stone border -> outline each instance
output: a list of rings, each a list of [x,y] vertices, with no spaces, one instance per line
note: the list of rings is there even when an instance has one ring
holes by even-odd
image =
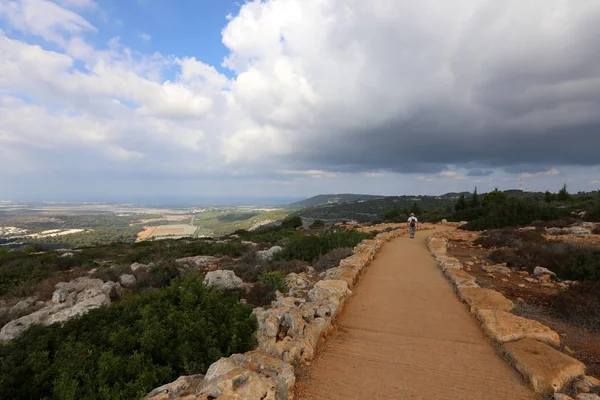
[[[470,310],[478,319],[486,335],[500,346],[507,361],[520,372],[536,393],[547,395],[554,395],[556,399],[566,400],[571,398],[559,392],[575,381],[580,391],[576,399],[600,399],[589,393],[592,388],[600,387],[600,381],[593,377],[585,376],[585,365],[577,360],[557,350],[561,344],[559,335],[548,327],[538,322],[512,314],[513,303],[499,292],[479,287],[475,278],[466,272],[458,259],[448,256],[448,244],[447,233],[436,233],[427,238],[428,248],[438,263],[440,268],[455,288],[460,299],[470,306]]]
[[[284,400],[293,399],[295,382],[294,366],[308,363],[315,357],[318,346],[323,343],[334,328],[334,324],[362,273],[385,244],[395,238],[407,235],[407,231],[403,224],[398,224],[403,228],[378,234],[372,239],[363,241],[355,247],[351,256],[340,261],[338,267],[327,270],[308,292],[305,298],[285,297],[281,293],[268,309],[260,307],[252,310],[258,321],[257,338],[257,348],[244,354],[236,354],[213,363],[205,375],[182,376],[177,380],[154,390],[144,398],[149,400],[196,399],[215,398],[222,399],[275,400]],[[420,224],[420,231],[432,229],[432,224]]]

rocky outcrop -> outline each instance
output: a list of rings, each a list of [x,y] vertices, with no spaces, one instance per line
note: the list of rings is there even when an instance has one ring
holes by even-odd
[[[209,267],[217,261],[217,258],[212,256],[195,256],[191,257],[188,257],[177,259],[176,262],[189,269],[199,269]]]
[[[580,362],[554,349],[549,346],[534,339],[527,338],[514,342],[505,344],[504,348],[507,357],[511,363],[528,381],[536,392],[542,394],[552,394],[559,391],[569,382],[585,374],[585,366]]]
[[[137,281],[136,280],[135,276],[130,274],[124,274],[119,277],[119,283],[124,287],[130,288],[135,286]]]
[[[201,375],[184,376],[169,384],[160,387],[154,390],[144,398],[148,400],[195,399],[201,400],[216,399],[234,399],[281,400],[293,398],[293,390],[295,383],[294,370],[292,366],[260,351],[254,351],[244,354],[236,354],[226,358],[222,358],[211,365],[205,376]]]
[[[118,299],[122,294],[121,287],[118,283],[112,282],[104,282],[99,279],[93,279],[86,277],[81,277],[69,282],[61,282],[56,285],[51,301],[47,302],[45,307],[33,313],[10,322],[4,326],[0,332],[0,341],[4,341],[11,340],[21,335],[24,330],[35,324],[49,325],[58,322],[63,322],[73,317],[83,314],[92,309],[100,307],[111,303],[111,299]]]
[[[241,278],[237,277],[233,271],[229,270],[215,270],[207,273],[205,277],[204,282],[207,286],[216,287],[220,289],[241,289],[243,286],[243,282]]]
[[[256,252],[256,255],[259,260],[266,261],[272,260],[276,254],[277,254],[283,250],[282,247],[278,246],[274,246],[270,248],[271,249]]]

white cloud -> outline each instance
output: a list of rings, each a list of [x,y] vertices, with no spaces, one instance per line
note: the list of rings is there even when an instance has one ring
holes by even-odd
[[[47,0],[10,0],[0,3],[0,17],[8,22],[9,26],[20,31],[40,36],[45,40],[63,45],[65,44],[65,34],[73,35],[82,33],[86,31],[96,31],[96,28],[84,18],[76,13]]]
[[[542,171],[535,173],[524,173],[520,174],[521,177],[525,179],[556,176],[560,174],[560,172],[557,168],[553,168],[551,169],[546,171]]]
[[[461,0],[454,2],[393,0],[304,0],[252,1],[244,4],[223,30],[223,42],[230,51],[223,64],[236,73],[231,79],[197,58],[135,52],[115,37],[102,49],[87,39],[98,30],[76,10],[99,8],[90,0],[7,0],[0,2],[0,18],[7,23],[7,33],[0,31],[0,94],[7,96],[0,105],[0,141],[12,152],[35,166],[53,162],[57,168],[74,169],[79,161],[57,156],[61,150],[84,155],[89,166],[123,168],[145,173],[259,175],[281,174],[301,178],[387,177],[393,173],[418,173],[417,181],[455,184],[468,178],[456,170],[443,170],[445,165],[456,166],[470,162],[483,170],[521,163],[533,157],[541,166],[563,154],[564,135],[573,135],[573,162],[594,164],[594,136],[585,141],[570,130],[558,131],[554,129],[599,122],[600,61],[592,50],[600,15],[600,4],[594,1],[531,0],[526,7],[518,0]],[[15,38],[14,30],[38,36],[53,44],[33,45]],[[523,174],[524,178],[557,177],[558,168],[547,171]],[[37,148],[51,149],[48,157],[41,159]]]
[[[143,41],[147,42],[151,41],[152,37],[148,34],[143,32],[141,34],[140,32],[140,37]]]
[[[600,180],[594,180],[590,181],[590,184],[595,185],[600,185]]]

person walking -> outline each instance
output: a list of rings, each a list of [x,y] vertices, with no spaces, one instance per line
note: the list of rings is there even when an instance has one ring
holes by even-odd
[[[409,230],[410,238],[414,238],[416,227],[417,229],[418,221],[416,217],[415,217],[414,213],[411,213],[409,218],[408,219],[407,223]]]

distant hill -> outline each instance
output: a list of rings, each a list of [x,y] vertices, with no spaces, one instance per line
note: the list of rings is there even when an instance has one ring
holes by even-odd
[[[371,221],[382,218],[385,212],[393,208],[410,208],[413,203],[417,202],[423,210],[440,209],[445,209],[452,206],[454,201],[454,196],[442,197],[444,196],[378,196],[374,199],[367,200],[367,199],[320,205],[305,208],[295,212],[294,214],[306,218],[319,219],[328,221],[347,220],[355,220],[361,222]]]
[[[355,194],[322,194],[324,195],[319,195],[297,202],[286,205],[286,208],[292,210],[331,204],[339,204],[349,202],[367,201],[385,198],[386,196]]]

